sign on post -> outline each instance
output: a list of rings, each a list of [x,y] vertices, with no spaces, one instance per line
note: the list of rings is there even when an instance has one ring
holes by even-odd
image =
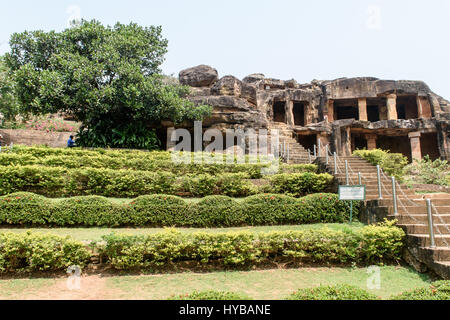
[[[352,186],[344,185],[339,185],[338,191],[339,199],[340,200],[345,200],[350,201],[350,223],[352,223],[352,221],[353,201],[361,201],[365,200],[366,196],[366,186],[364,185],[356,185]]]

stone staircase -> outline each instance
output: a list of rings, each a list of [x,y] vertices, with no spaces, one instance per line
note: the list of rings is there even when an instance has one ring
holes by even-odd
[[[366,185],[366,198],[365,207],[374,209],[380,212],[384,212],[385,218],[398,220],[397,225],[407,233],[407,245],[409,253],[409,262],[420,271],[425,271],[428,267],[444,279],[450,279],[450,194],[441,194],[419,195],[402,185],[400,191],[397,187],[397,199],[398,215],[394,214],[391,180],[382,175],[382,199],[378,199],[377,168],[365,160],[355,156],[339,157],[337,164],[337,175],[335,171],[333,157],[329,156],[328,166],[324,156],[317,159],[321,166],[325,167],[327,171],[335,176],[339,184],[346,185],[345,164],[346,159],[349,167],[349,185],[358,184],[358,171],[362,177],[362,184]],[[433,216],[436,248],[430,248],[430,238],[429,234],[426,201],[427,197],[431,199],[434,209]]]
[[[294,136],[294,131],[287,124],[279,122],[274,122],[270,124],[269,130],[274,129],[278,130],[279,134],[279,140],[282,147],[286,144],[286,149],[289,148],[289,157],[285,160],[289,164],[308,164],[312,161],[314,161],[314,156],[309,157],[308,152],[300,143],[298,143]]]

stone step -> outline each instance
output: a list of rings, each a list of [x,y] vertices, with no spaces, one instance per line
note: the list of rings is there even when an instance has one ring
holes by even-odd
[[[410,203],[405,202],[402,198],[401,200],[404,204],[402,206],[399,202],[398,207],[398,212],[401,214],[405,213],[408,214],[426,214],[428,209],[424,206],[409,206]],[[450,206],[439,206],[441,207],[436,207],[437,211],[441,214],[450,214]],[[389,213],[393,213],[393,209],[394,210],[392,206],[388,207],[387,207]]]
[[[428,234],[429,231],[428,224],[397,224],[397,226],[403,228],[407,234]],[[449,234],[450,236],[450,231],[446,228],[449,228],[450,230],[450,226],[449,226],[445,224],[434,224],[433,231],[434,229],[435,234]]]
[[[441,247],[432,248],[426,247],[420,247],[419,249],[424,252],[429,254],[435,261],[446,262],[450,261],[450,248],[445,246]]]
[[[408,214],[406,215],[398,215],[396,216],[392,215],[388,215],[388,218],[393,219],[397,219],[399,224],[427,224],[428,222],[428,218],[426,214]],[[433,215],[433,219],[434,223],[446,224],[450,224],[450,214],[442,214],[441,213],[440,218],[435,215]]]
[[[408,234],[408,237],[416,237],[421,247],[429,247],[430,245],[430,236],[427,234]],[[448,235],[435,235],[435,245],[438,247],[448,247],[450,244],[450,234]]]

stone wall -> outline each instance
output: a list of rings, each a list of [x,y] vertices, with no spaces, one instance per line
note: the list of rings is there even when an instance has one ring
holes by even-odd
[[[35,130],[15,129],[0,129],[0,134],[3,136],[2,143],[3,146],[10,143],[30,146],[35,145],[46,145],[52,147],[66,147],[69,136],[75,134],[68,132],[48,132]]]

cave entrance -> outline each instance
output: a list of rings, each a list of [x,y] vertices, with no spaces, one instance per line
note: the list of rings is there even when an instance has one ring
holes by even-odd
[[[315,134],[311,134],[307,135],[303,134],[297,136],[297,141],[307,150],[311,151],[312,154],[314,150],[314,146],[317,142],[317,137]]]
[[[392,153],[400,153],[407,157],[410,162],[412,161],[411,152],[411,146],[410,141],[407,135],[403,136],[393,136],[379,135],[377,139],[377,147],[384,150],[388,150]]]
[[[306,121],[305,120],[305,116],[306,104],[303,102],[295,102],[294,101],[293,106],[294,126],[305,126]]]
[[[273,121],[275,122],[279,122],[286,123],[286,109],[285,111],[286,102],[284,101],[275,101],[273,105]]]
[[[420,141],[421,149],[421,153],[422,157],[428,155],[432,161],[440,158],[438,143],[436,131],[431,133],[421,133]]]
[[[367,111],[368,121],[373,122],[375,122],[380,121],[379,110],[379,109],[378,105],[371,105],[367,107]]]
[[[397,118],[400,119],[416,119],[418,118],[418,114],[417,97],[415,96],[398,96],[397,99],[396,107],[397,111]]]
[[[358,99],[344,99],[342,100],[336,100],[335,99],[334,104],[336,111],[337,120],[350,119],[360,120],[359,119]]]

